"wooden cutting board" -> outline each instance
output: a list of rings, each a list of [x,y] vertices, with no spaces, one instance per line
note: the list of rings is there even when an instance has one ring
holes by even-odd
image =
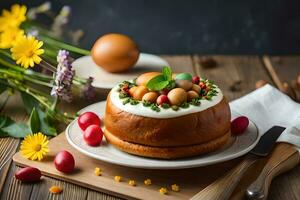
[[[22,157],[20,153],[16,153],[13,158],[17,165],[22,166],[32,166],[41,170],[44,175],[56,178],[102,192],[128,199],[158,199],[188,199],[194,195],[206,186],[222,175],[232,167],[238,163],[240,159],[236,159],[231,161],[220,163],[215,165],[191,169],[171,170],[148,170],[124,167],[103,162],[86,156],[78,151],[68,144],[64,132],[58,136],[50,140],[49,145],[50,151],[47,157],[41,162],[28,160]],[[76,169],[73,173],[68,175],[57,171],[53,163],[55,155],[62,150],[66,150],[72,153],[75,158],[76,165]],[[241,181],[238,188],[237,187],[231,199],[239,199],[243,198],[245,189],[258,175],[262,168],[265,161],[263,160],[252,167]],[[180,192],[175,192],[171,191],[171,185],[175,183],[180,186]],[[162,187],[167,187],[169,191],[167,195],[161,195],[158,190]],[[100,167],[102,170],[102,176],[98,176],[94,175],[94,171],[95,167]],[[134,187],[128,184],[128,179],[135,179],[138,185]],[[119,175],[123,177],[123,182],[118,182],[114,181],[114,175]],[[148,178],[151,178],[153,184],[149,186],[144,185],[143,181]]]

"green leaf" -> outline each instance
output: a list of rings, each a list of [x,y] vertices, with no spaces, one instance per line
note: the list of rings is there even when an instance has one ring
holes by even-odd
[[[149,88],[151,90],[158,91],[164,89],[169,83],[169,81],[165,80],[164,75],[159,75],[155,77],[150,80],[147,84],[147,88]]]
[[[36,99],[29,95],[23,92],[22,91],[21,95],[23,102],[25,106],[26,112],[29,114],[31,114],[33,108],[39,108],[40,106],[39,107],[39,103]]]
[[[1,129],[0,130],[0,138],[3,137],[8,137],[9,136],[6,132]]]
[[[29,125],[31,132],[32,133],[36,133],[40,131],[40,122],[39,115],[35,108],[33,108],[31,113],[30,116],[29,121]]]
[[[172,80],[172,71],[170,67],[165,66],[164,68],[163,66],[162,72],[165,80],[170,81]]]
[[[14,123],[10,125],[2,128],[0,129],[8,134],[7,135],[12,137],[19,138],[23,138],[27,135],[30,134],[30,131],[28,126],[24,123]]]
[[[0,128],[10,125],[11,124],[15,122],[10,118],[6,116],[2,115],[0,115]]]
[[[57,135],[57,131],[52,122],[50,119],[52,118],[50,115],[50,113],[45,113],[40,107],[40,105],[38,101],[29,95],[25,93],[21,93],[23,102],[26,108],[27,113],[31,114],[32,110],[35,108],[39,118],[39,131],[46,135],[51,136],[55,136]]]
[[[2,84],[0,84],[0,94],[1,94],[5,91],[7,90],[7,86]]]
[[[46,113],[40,109],[37,109],[38,115],[39,115],[40,123],[40,131],[44,134],[50,136],[55,136],[57,135],[57,131],[50,119],[51,119],[51,118],[48,113]]]

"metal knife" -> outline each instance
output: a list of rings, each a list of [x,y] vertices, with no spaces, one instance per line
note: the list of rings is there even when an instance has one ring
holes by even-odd
[[[285,129],[286,128],[278,126],[274,126],[270,129],[262,136],[257,144],[243,160],[237,166],[232,169],[222,177],[218,179],[214,182],[192,197],[191,200],[225,200],[229,199],[232,193],[236,187],[242,177],[249,167],[253,164],[259,159],[268,155],[272,150],[278,138]]]

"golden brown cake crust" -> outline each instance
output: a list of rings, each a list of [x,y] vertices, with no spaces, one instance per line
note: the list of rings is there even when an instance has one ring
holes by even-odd
[[[187,146],[173,147],[156,147],[137,144],[124,141],[120,139],[105,129],[104,133],[106,140],[117,148],[128,153],[140,156],[156,158],[169,159],[173,159],[198,155],[210,152],[218,149],[222,147],[229,140],[230,136],[230,131],[221,136],[217,138],[206,143],[194,145]]]
[[[196,145],[203,144],[220,138],[229,132],[231,115],[229,105],[227,101],[224,97],[218,104],[200,112],[195,113],[173,118],[162,119],[139,116],[121,110],[112,104],[110,97],[108,94],[105,116],[105,126],[108,131],[122,141],[125,141],[131,143],[155,147],[172,147]]]

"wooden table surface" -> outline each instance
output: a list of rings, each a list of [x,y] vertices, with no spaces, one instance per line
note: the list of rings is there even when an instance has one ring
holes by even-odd
[[[199,62],[206,56],[196,55],[185,55],[183,56],[163,56],[170,64],[175,72],[185,71],[204,76],[215,81],[220,87],[228,99],[232,100],[244,95],[254,90],[256,81],[259,80],[265,80],[279,88],[284,88],[284,82],[289,83],[294,89],[298,97],[297,102],[300,98],[300,90],[295,83],[296,78],[300,73],[300,56],[261,56],[210,56],[217,61],[217,67],[211,68],[203,67]],[[90,200],[101,199],[118,199],[118,198],[69,183],[52,178],[46,177],[40,183],[32,184],[22,184],[13,178],[14,173],[19,168],[11,161],[5,165],[0,173],[0,198],[9,200],[26,199],[86,199]],[[269,196],[269,199],[276,200],[286,200],[300,199],[300,166],[278,177],[272,183]],[[26,120],[25,110],[18,95],[11,97],[2,112],[19,121]],[[11,138],[0,138],[0,167],[7,156],[11,156],[19,149],[20,140]],[[75,111],[87,105],[87,103],[79,101],[71,105],[62,106],[69,112]],[[58,195],[50,194],[47,189],[54,184],[64,188],[63,194]],[[100,91],[98,100],[104,100],[106,92]]]

